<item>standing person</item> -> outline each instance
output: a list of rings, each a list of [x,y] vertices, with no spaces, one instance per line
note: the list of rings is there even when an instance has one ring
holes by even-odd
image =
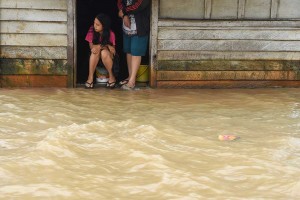
[[[128,69],[129,77],[119,83],[122,87],[122,89],[129,90],[133,90],[135,86],[137,72],[140,66],[142,58],[146,54],[148,45],[150,29],[150,0],[118,0],[117,4],[119,9],[119,17],[123,19],[123,50],[126,54]]]
[[[116,85],[116,77],[114,76],[112,68],[113,64],[113,58],[116,52],[115,49],[115,34],[110,30],[111,23],[110,19],[107,15],[100,13],[95,17],[93,26],[91,26],[86,36],[85,40],[89,42],[91,53],[89,61],[89,73],[88,78],[85,84],[85,88],[90,89],[94,88],[94,82],[93,84],[95,70],[100,59],[107,70],[109,74],[109,79],[106,86],[108,88],[114,88]]]

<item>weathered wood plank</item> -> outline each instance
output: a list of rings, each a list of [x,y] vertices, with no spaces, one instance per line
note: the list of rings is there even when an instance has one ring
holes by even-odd
[[[1,59],[0,62],[1,69],[1,73],[7,75],[11,75],[32,74],[41,74],[46,75],[44,74],[50,75],[48,74],[57,75],[67,75],[67,60],[49,60],[33,59],[35,60],[27,59]]]
[[[63,76],[45,75],[2,75],[0,81],[1,88],[2,87],[67,87],[67,76]]]
[[[181,50],[216,51],[260,51],[264,52],[269,51],[300,51],[300,41],[270,41],[242,40],[158,40],[158,50]]]
[[[290,19],[300,19],[300,14],[299,10],[300,6],[300,1],[298,0],[281,0],[278,5],[279,6],[277,16],[277,18],[285,19],[283,18]]]
[[[262,61],[260,60],[248,61],[230,60],[232,61],[222,60],[204,60],[182,61],[184,60],[178,61],[164,61],[158,60],[158,70],[161,71],[219,71],[293,71],[300,72],[300,61],[276,61],[268,60]]]
[[[67,48],[65,47],[30,47],[10,46],[1,46],[0,57],[3,58],[14,58],[33,59],[55,59],[53,60],[60,59],[67,59]]]
[[[300,40],[300,29],[288,30],[245,30],[207,30],[203,30],[199,29],[195,30],[180,29],[164,28],[159,29],[158,39],[181,40],[220,40],[218,39],[226,40],[230,39],[237,40]]]
[[[160,18],[172,18],[191,19],[203,19],[204,17],[204,0],[189,0],[188,3],[184,3],[184,1],[182,0],[175,0],[169,1],[161,0],[159,6],[159,10]]]
[[[157,80],[160,81],[176,81],[174,80],[180,81],[203,80],[300,80],[300,73],[293,71],[158,71],[157,74]]]
[[[11,21],[1,21],[0,28],[0,33],[38,33],[57,34],[67,34],[67,26],[65,22],[39,22]]]
[[[61,35],[41,34],[0,34],[0,45],[13,46],[44,46],[42,47],[49,46],[55,46],[59,47],[63,46],[67,46],[67,35]]]
[[[211,19],[237,19],[237,15],[238,11],[237,12],[238,6],[238,0],[224,0],[220,1],[212,1],[212,10]]]
[[[231,80],[227,81],[222,80],[220,81],[158,81],[157,83],[157,87],[160,88],[206,88],[211,89],[213,88],[217,89],[226,88],[270,88],[277,87],[275,88],[282,87],[300,87],[300,81],[233,81]]]
[[[271,1],[272,0],[253,0],[249,1],[246,1],[245,4],[245,18],[250,19],[270,19]]]
[[[158,51],[157,55],[157,59],[160,60],[299,60],[300,56],[300,52],[248,52],[234,51],[228,52],[208,51]]]
[[[300,22],[300,20],[296,21],[244,21],[233,21],[229,20],[223,21],[211,21],[191,20],[168,20],[160,19],[158,22],[158,26],[161,27],[213,27],[218,27],[216,28],[225,27],[234,27],[232,28],[241,27],[261,27],[268,28],[273,27],[278,28],[282,27],[299,28]]]
[[[21,9],[0,9],[1,16],[1,20],[5,20],[26,21],[41,21],[56,22],[54,21],[66,22],[67,20],[67,13],[66,11],[56,10],[39,10]]]
[[[0,3],[0,8],[19,8],[38,9],[53,9],[66,10],[67,8],[67,4],[65,0],[12,0],[1,0]]]

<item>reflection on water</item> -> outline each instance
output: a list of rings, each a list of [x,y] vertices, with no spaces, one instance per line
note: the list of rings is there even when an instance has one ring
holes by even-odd
[[[128,199],[132,200],[153,199],[297,199],[300,195],[300,89],[210,90],[181,90],[143,89],[131,92],[98,88],[94,90],[74,89],[0,89],[0,199],[20,199],[24,200],[35,199],[92,199]],[[218,140],[218,134],[237,134],[241,139],[231,142]]]

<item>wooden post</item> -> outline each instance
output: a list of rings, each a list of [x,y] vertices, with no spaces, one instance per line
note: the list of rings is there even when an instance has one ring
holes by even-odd
[[[150,44],[150,87],[157,87],[156,73],[157,71],[157,49],[158,31],[158,22],[159,8],[158,10],[159,4],[159,0],[152,0],[151,21],[151,25]]]
[[[67,63],[68,71],[67,69],[68,77],[67,86],[70,87],[74,87],[76,80],[77,79],[73,76],[76,75],[76,70],[74,52],[74,47],[75,49],[74,40],[74,33],[76,32],[75,21],[74,23],[75,17],[75,12],[76,0],[67,0],[68,9],[67,12],[67,32],[68,36],[67,53]]]

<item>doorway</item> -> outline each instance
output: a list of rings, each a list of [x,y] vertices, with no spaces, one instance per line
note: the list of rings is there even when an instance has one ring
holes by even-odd
[[[89,45],[87,41],[85,41],[85,37],[88,31],[89,27],[93,24],[95,16],[99,13],[104,13],[108,15],[111,19],[112,24],[111,29],[115,33],[116,37],[116,50],[120,57],[120,70],[119,79],[125,79],[128,75],[128,71],[126,61],[126,57],[122,50],[123,48],[122,24],[122,20],[118,16],[117,0],[76,0],[76,19],[77,25],[76,29],[77,35],[76,39],[77,45],[77,61],[76,80],[76,84],[80,85],[85,83],[88,76],[89,55],[90,53]],[[149,64],[149,51],[146,55],[142,60],[142,64]]]

